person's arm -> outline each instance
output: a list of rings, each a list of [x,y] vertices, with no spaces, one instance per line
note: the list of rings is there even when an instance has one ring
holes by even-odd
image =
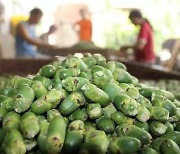
[[[77,22],[73,24],[73,29],[78,35],[79,33],[79,29],[78,25],[79,27],[79,22]]]
[[[150,30],[151,31],[150,27],[146,24],[143,24],[139,32],[138,39],[137,38],[137,43],[135,44],[134,49],[139,51],[143,51],[144,48],[147,43],[149,34]]]
[[[34,45],[40,48],[54,48],[54,46],[43,42],[42,41],[31,38],[29,36],[25,28],[22,24],[19,24],[17,27],[17,31],[18,35],[19,35],[30,44]]]
[[[147,42],[146,40],[138,40],[136,44],[134,45],[129,45],[121,47],[121,49],[119,50],[124,51],[128,49],[131,48],[134,50],[143,50]]]
[[[139,51],[143,50],[147,42],[147,40],[145,39],[139,39],[135,45],[134,45],[133,49],[135,50],[139,50]]]
[[[136,43],[136,44],[128,46],[123,46],[123,48],[122,46],[120,50],[124,51],[130,48],[131,48],[136,51],[137,50],[139,51],[143,51],[144,48],[147,43],[148,34],[148,30],[146,26],[143,26],[140,30],[137,42]]]

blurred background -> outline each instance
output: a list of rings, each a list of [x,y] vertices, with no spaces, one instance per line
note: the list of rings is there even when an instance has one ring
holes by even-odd
[[[0,34],[1,56],[3,58],[16,58],[15,45],[14,46],[15,38],[14,39],[17,24],[28,19],[30,10],[36,7],[41,9],[43,13],[42,19],[36,27],[36,34],[39,38],[44,33],[46,33],[52,24],[56,25],[57,29],[49,38],[49,44],[57,45],[59,49],[73,47],[73,46],[83,48],[83,45],[87,48],[87,44],[79,43],[79,37],[72,25],[81,19],[79,12],[80,9],[88,10],[88,17],[92,23],[92,40],[94,47],[115,51],[119,51],[122,46],[135,43],[139,29],[139,27],[133,25],[128,17],[131,10],[136,9],[140,10],[145,17],[150,21],[153,27],[154,39],[154,50],[157,56],[157,60],[156,64],[164,64],[164,62],[169,60],[172,56],[172,51],[176,42],[180,36],[180,0],[150,0],[146,1],[142,0],[70,0],[31,0],[30,2],[26,0],[0,0],[0,13],[1,17],[0,28]],[[175,50],[175,64],[173,64],[173,69],[179,70],[178,66],[180,61],[177,53]],[[131,55],[131,50],[129,50],[126,56]],[[78,42],[79,46],[77,46]]]

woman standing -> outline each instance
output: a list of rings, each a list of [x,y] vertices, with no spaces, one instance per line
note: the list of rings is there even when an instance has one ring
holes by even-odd
[[[155,55],[154,51],[153,36],[153,30],[151,25],[147,19],[143,18],[141,12],[137,10],[132,10],[130,13],[129,17],[132,23],[137,26],[140,26],[140,30],[137,39],[136,44],[132,46],[125,46],[120,49],[123,51],[129,49],[127,48],[132,48],[134,51],[136,61],[144,62],[149,63],[154,63],[156,58]]]

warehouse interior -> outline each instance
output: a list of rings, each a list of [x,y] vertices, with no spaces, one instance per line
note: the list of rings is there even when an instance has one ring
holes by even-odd
[[[0,154],[101,154],[180,154],[180,27],[180,0],[174,0],[59,0],[0,0]]]
[[[101,0],[97,2],[96,1],[70,0],[67,1],[63,0],[55,1],[57,0],[47,0],[45,5],[43,0],[32,0],[30,4],[25,0],[14,0],[6,1],[1,0],[2,5],[1,9],[2,15],[1,29],[0,27],[2,58],[16,58],[16,50],[14,45],[15,39],[15,31],[17,24],[21,21],[27,20],[29,15],[29,11],[36,7],[41,9],[43,12],[43,16],[39,24],[35,27],[37,37],[39,37],[43,34],[46,33],[51,25],[56,25],[57,29],[49,38],[49,43],[57,45],[59,49],[72,47],[79,43],[78,35],[73,28],[73,24],[80,20],[79,10],[83,8],[88,10],[88,17],[91,21],[93,26],[92,33],[92,41],[94,46],[104,49],[108,49],[116,51],[120,50],[121,46],[134,43],[136,39],[139,28],[130,23],[128,16],[131,9],[139,9],[143,14],[151,23],[153,25],[154,39],[154,48],[157,58],[157,64],[168,66],[176,60],[172,67],[178,70],[179,63],[178,48],[175,47],[179,42],[178,38],[180,33],[179,30],[179,14],[178,1],[171,1],[153,0],[146,2],[142,0],[129,0],[127,1],[123,0],[119,1],[117,0],[105,1]],[[131,57],[131,50],[125,55]],[[157,14],[160,8],[161,6],[161,11]],[[85,48],[89,48],[86,45],[85,43]],[[166,61],[170,60],[170,62]]]

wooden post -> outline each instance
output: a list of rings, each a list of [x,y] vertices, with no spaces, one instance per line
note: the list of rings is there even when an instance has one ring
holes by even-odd
[[[178,38],[175,42],[173,49],[172,47],[171,57],[166,64],[166,66],[169,71],[173,71],[172,70],[175,64],[178,54],[180,50],[180,41]]]

